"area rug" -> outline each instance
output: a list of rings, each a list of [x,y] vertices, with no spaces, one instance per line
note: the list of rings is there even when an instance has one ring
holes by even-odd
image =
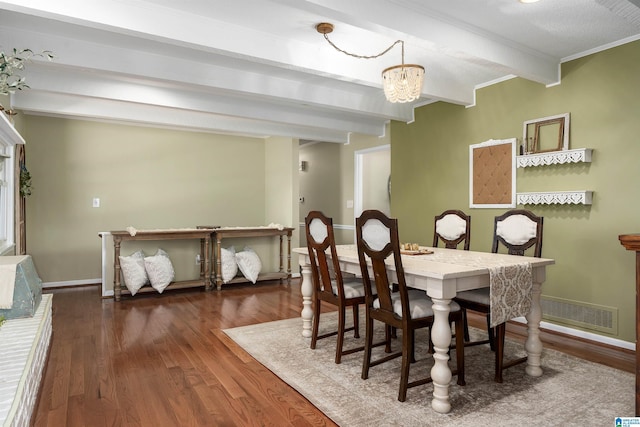
[[[502,384],[493,382],[494,357],[487,346],[466,347],[465,352],[467,386],[458,386],[454,376],[450,390],[451,413],[438,414],[430,408],[433,386],[429,384],[409,389],[405,403],[397,400],[400,372],[400,359],[370,368],[369,379],[361,380],[362,352],[343,356],[341,365],[334,363],[336,337],[319,340],[316,350],[309,349],[310,339],[301,336],[302,320],[297,318],[224,330],[228,336],[262,364],[299,392],[340,426],[512,426],[516,425],[539,426],[613,426],[615,417],[634,416],[635,377],[629,373],[579,359],[553,350],[545,349],[542,356],[543,376],[534,378],[526,374],[524,363],[507,369]],[[416,363],[411,365],[410,380],[427,376],[434,361],[427,350],[428,332],[423,329],[416,334]],[[507,340],[505,347],[505,360],[524,355],[521,344]],[[337,325],[337,312],[322,314],[320,331]],[[361,323],[361,338],[357,340],[349,332],[344,348],[362,345],[365,323]],[[379,323],[375,328],[379,340],[384,331]],[[483,332],[472,328],[471,336],[481,336]],[[374,355],[383,353],[383,348],[374,348]],[[401,346],[400,336],[393,346],[397,349]]]

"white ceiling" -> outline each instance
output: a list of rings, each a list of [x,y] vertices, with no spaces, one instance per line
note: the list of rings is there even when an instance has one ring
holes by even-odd
[[[11,96],[12,107],[24,113],[72,117],[254,136],[283,136],[315,141],[347,142],[351,132],[382,136],[387,120],[412,121],[414,107],[436,101],[473,105],[475,89],[516,75],[546,85],[558,84],[560,63],[640,38],[640,0],[542,0],[533,4],[522,4],[517,0],[180,0],[26,0],[0,2],[0,51],[15,48],[54,51],[55,61],[31,60],[24,74],[30,87]],[[318,22],[331,22],[336,27],[329,38],[342,49],[361,55],[376,55],[401,38],[405,43],[405,62],[423,65],[427,71],[421,99],[411,104],[390,104],[382,93],[380,73],[384,68],[401,63],[399,46],[377,59],[356,59],[334,50],[314,28]]]

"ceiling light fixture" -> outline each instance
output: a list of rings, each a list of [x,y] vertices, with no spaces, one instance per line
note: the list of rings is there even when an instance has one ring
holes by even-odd
[[[411,102],[419,98],[421,94],[425,72],[424,67],[414,64],[404,64],[404,41],[398,40],[386,49],[377,55],[367,56],[353,54],[339,48],[328,38],[328,34],[332,32],[334,28],[333,24],[327,23],[320,23],[316,25],[316,29],[319,33],[323,34],[328,43],[338,51],[350,56],[362,59],[371,59],[380,57],[390,51],[395,45],[400,44],[402,49],[402,64],[387,68],[382,72],[383,86],[385,95],[388,101],[395,103]]]

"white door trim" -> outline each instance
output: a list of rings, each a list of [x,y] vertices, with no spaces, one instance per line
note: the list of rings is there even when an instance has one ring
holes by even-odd
[[[354,219],[360,216],[363,210],[363,161],[364,155],[372,152],[383,151],[390,151],[390,144],[387,144],[379,146],[355,151],[354,154],[355,161],[354,170]]]

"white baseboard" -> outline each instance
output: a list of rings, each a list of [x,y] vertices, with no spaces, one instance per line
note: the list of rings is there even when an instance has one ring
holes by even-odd
[[[102,281],[101,277],[96,279],[76,280],[71,281],[51,282],[43,282],[42,286],[44,290],[47,289],[65,287],[81,286],[90,285],[99,285]]]
[[[580,330],[543,321],[541,321],[540,328],[565,334],[570,336],[582,338],[587,340],[601,343],[634,351],[636,350],[636,343],[626,341],[597,334]],[[512,319],[516,322],[526,324],[526,319],[523,317]]]

